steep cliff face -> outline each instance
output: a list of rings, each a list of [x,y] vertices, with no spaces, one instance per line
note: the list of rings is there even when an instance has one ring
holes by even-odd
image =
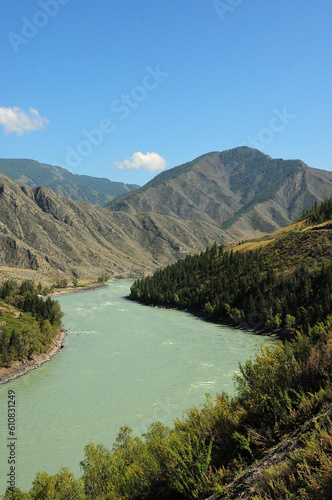
[[[36,269],[48,272],[55,270],[84,277],[95,276],[99,273],[120,274],[142,274],[176,260],[186,254],[202,250],[215,241],[222,242],[228,240],[228,235],[217,227],[199,222],[191,223],[172,217],[150,214],[137,214],[133,215],[119,212],[112,213],[107,209],[94,206],[88,203],[76,202],[60,196],[45,187],[32,188],[18,184],[0,173],[0,265]]]
[[[299,160],[289,160],[273,159],[256,150],[242,147],[220,153],[216,152],[205,155],[189,163],[164,172],[143,187],[136,191],[113,200],[108,206],[112,210],[134,213],[150,212],[175,216],[187,220],[200,220],[227,230],[230,238],[248,238],[277,230],[288,225],[296,219],[316,201],[320,201],[332,195],[332,172],[317,170],[309,167]]]

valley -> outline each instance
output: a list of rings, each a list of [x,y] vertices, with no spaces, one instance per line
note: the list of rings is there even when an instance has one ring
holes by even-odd
[[[76,477],[68,468],[53,471],[68,462],[55,463],[49,454],[46,462],[53,464],[50,473],[37,474],[31,492],[15,491],[20,499],[52,498],[52,491],[75,498],[178,499],[222,500],[288,498],[300,491],[304,499],[327,498],[332,474],[330,409],[332,365],[331,342],[332,320],[331,298],[332,284],[332,218],[331,173],[311,169],[299,161],[284,162],[266,157],[251,150],[241,148],[228,152],[211,154],[155,178],[151,184],[120,197],[104,207],[66,198],[45,187],[28,187],[0,174],[1,239],[3,316],[1,340],[3,365],[24,346],[23,358],[28,359],[54,338],[60,319],[58,304],[40,297],[54,283],[69,285],[73,291],[84,284],[94,285],[98,279],[132,277],[130,301],[117,294],[129,283],[120,279],[99,290],[58,298],[63,306],[74,305],[63,321],[70,334],[65,340],[66,350],[41,368],[10,384],[26,385],[29,377],[41,387],[41,402],[50,388],[53,395],[66,384],[47,374],[61,365],[60,375],[70,380],[69,398],[75,381],[92,395],[96,376],[104,373],[117,406],[124,401],[117,382],[120,376],[131,400],[142,392],[141,382],[152,383],[142,370],[132,381],[127,378],[133,366],[138,370],[149,361],[160,375],[165,357],[147,356],[160,325],[170,318],[169,329],[157,344],[156,351],[167,349],[175,356],[170,366],[183,368],[185,357],[180,344],[189,356],[186,367],[191,401],[193,390],[200,389],[199,406],[190,407],[170,425],[171,413],[162,422],[156,423],[152,400],[131,415],[131,404],[125,404],[121,422],[115,418],[118,435],[113,437],[113,449],[96,443],[98,439],[111,446],[99,433],[84,431],[84,444],[78,427],[73,434],[85,446],[80,475],[77,479],[79,454],[76,447]],[[212,327],[211,350],[200,362],[200,383],[195,383],[198,367],[191,366],[207,346],[207,336],[200,335]],[[24,422],[27,456],[34,445],[31,427],[35,418],[31,416]],[[71,363],[64,362],[85,346],[88,357],[82,365],[81,353],[77,359],[80,368],[70,374]],[[155,376],[157,394],[165,381],[174,396],[174,369],[168,378]],[[251,341],[266,342],[261,351],[243,361]],[[5,327],[25,320],[30,335],[18,334]],[[211,180],[210,161],[214,173],[223,172],[223,182],[217,187]],[[227,364],[232,352],[241,363],[237,369]],[[59,438],[60,449],[67,449],[69,431]],[[136,344],[128,341],[129,329],[139,343],[132,353],[126,350]],[[44,415],[54,436],[59,423]],[[76,423],[83,412],[77,400],[73,409]],[[123,361],[117,366],[117,360],[123,353],[131,368],[123,370]],[[196,200],[194,190],[187,189],[188,176],[198,187]],[[181,322],[186,317],[191,322],[188,334]],[[149,339],[146,315],[153,317]],[[108,410],[104,422],[104,431],[110,429]],[[131,327],[123,318],[133,311]],[[109,346],[100,352],[100,336]],[[92,406],[92,410],[105,399],[100,396]],[[53,327],[44,320],[50,312]],[[68,421],[68,411],[58,413]],[[52,453],[47,440],[45,454]],[[136,423],[144,417],[144,428]],[[178,374],[181,389],[184,375]],[[17,278],[20,284],[5,282]],[[284,342],[271,340],[271,334]],[[100,323],[104,314],[107,326]],[[209,321],[203,322],[189,312]],[[29,338],[29,343],[15,340]],[[217,379],[227,365],[227,372]],[[41,469],[36,461],[33,470]],[[8,490],[3,499],[11,498]]]

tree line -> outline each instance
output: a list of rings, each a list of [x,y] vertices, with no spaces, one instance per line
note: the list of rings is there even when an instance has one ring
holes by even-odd
[[[331,261],[322,259],[311,268],[300,258],[295,268],[287,265],[286,260],[282,263],[284,267],[282,271],[276,269],[276,259],[278,258],[273,245],[245,252],[226,250],[215,245],[199,255],[188,256],[183,260],[156,272],[152,277],[136,280],[131,288],[130,299],[147,304],[174,307],[198,312],[208,319],[227,322],[231,321],[238,325],[256,330],[292,329],[295,325],[305,331],[332,312],[332,306],[330,298],[332,291],[332,268]],[[302,238],[294,234],[286,237],[287,242],[296,239],[300,242]],[[282,251],[285,242],[281,241],[279,246]],[[317,254],[320,252],[317,244]]]
[[[302,219],[307,219],[307,224],[319,224],[332,219],[332,197],[319,204],[316,202],[313,208],[308,210],[303,213]]]

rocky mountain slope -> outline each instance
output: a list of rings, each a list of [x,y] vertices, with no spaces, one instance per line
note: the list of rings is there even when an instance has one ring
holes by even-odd
[[[98,273],[119,274],[142,274],[175,261],[183,255],[204,250],[208,245],[261,236],[286,226],[316,202],[332,196],[332,173],[311,168],[299,160],[274,160],[260,152],[246,147],[242,147],[220,153],[209,153],[189,163],[163,172],[143,187],[116,198],[105,208],[69,199],[78,198],[103,203],[112,196],[135,187],[92,177],[74,175],[63,169],[28,160],[0,160],[0,169],[6,169],[20,184],[0,173],[0,266],[50,271],[55,270],[83,277],[93,277]],[[36,187],[37,183],[46,185],[65,194],[67,198],[46,187]]]
[[[149,214],[130,214],[119,212],[112,213],[106,208],[98,207],[88,203],[74,201],[61,196],[46,187],[31,188],[17,183],[0,173],[0,266],[6,266],[33,269],[49,273],[55,270],[81,277],[93,277],[105,272],[110,275],[123,274],[143,274],[178,259],[185,254],[202,250],[214,241],[221,242],[229,239],[226,233],[215,226],[198,221],[193,223],[169,216]]]
[[[36,161],[23,159],[0,159],[0,171],[14,180],[32,187],[44,186],[49,188],[57,193],[74,200],[89,202],[100,206],[104,206],[114,198],[138,188],[140,186],[133,184],[126,184],[119,182],[113,182],[108,179],[82,175],[74,174],[63,168],[40,163]]]
[[[311,168],[299,160],[291,160],[273,159],[257,150],[246,147],[240,147],[231,150],[206,154],[193,161],[166,171],[160,174],[140,189],[112,200],[108,206],[112,210],[130,213],[152,213],[175,216],[185,220],[199,220],[226,229],[236,239],[255,237],[272,232],[288,225],[295,220],[316,201],[320,202],[332,195],[332,172]]]

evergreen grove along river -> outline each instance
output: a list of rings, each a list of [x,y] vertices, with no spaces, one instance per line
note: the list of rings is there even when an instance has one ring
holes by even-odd
[[[132,281],[114,281],[102,289],[57,297],[65,315],[62,322],[68,333],[64,342],[66,348],[41,367],[1,387],[0,392],[0,493],[5,493],[8,470],[8,452],[7,403],[9,390],[14,390],[16,397],[16,486],[28,491],[37,472],[42,470],[54,475],[62,467],[68,467],[78,478],[81,474],[79,463],[84,457],[84,446],[90,442],[102,443],[111,449],[121,426],[127,425],[133,429],[134,435],[142,435],[151,423],[158,420],[171,427],[174,418],[182,416],[184,410],[203,403],[207,392],[213,396],[222,391],[234,393],[233,374],[238,371],[238,363],[254,355],[262,344],[271,343],[270,339],[229,327],[206,322],[188,313],[145,306],[126,300]]]

